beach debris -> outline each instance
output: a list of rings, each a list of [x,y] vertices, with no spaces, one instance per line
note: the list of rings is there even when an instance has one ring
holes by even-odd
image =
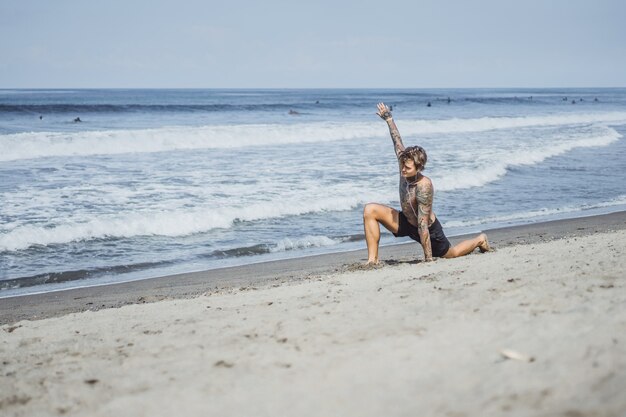
[[[9,326],[9,327],[4,329],[6,332],[11,333],[18,328],[22,327],[22,325],[15,325],[13,326]]]
[[[99,382],[99,380],[94,378],[95,379],[89,379],[84,381],[85,383],[90,385],[94,385]]]
[[[218,360],[220,361],[215,362],[214,366],[216,367],[220,367],[231,368],[235,365],[233,363],[222,360]]]
[[[500,353],[504,358],[509,359],[517,360],[525,362],[534,362],[535,358],[529,355],[510,349],[502,349],[501,348]]]

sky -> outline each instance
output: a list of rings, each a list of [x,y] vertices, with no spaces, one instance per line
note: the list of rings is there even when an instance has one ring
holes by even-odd
[[[410,0],[382,1],[212,0],[117,0],[95,1],[73,0],[0,0],[0,88],[325,88],[600,87],[626,87],[626,0]]]

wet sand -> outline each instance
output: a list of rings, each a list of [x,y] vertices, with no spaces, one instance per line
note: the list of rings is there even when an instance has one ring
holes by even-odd
[[[0,414],[8,416],[55,415],[86,416],[157,416],[176,415],[265,416],[288,415],[308,416],[347,415],[372,416],[626,416],[626,213],[615,214],[489,231],[495,252],[427,263],[415,261],[416,245],[391,246],[382,251],[383,267],[364,271],[356,265],[366,257],[363,251],[260,264],[204,273],[182,275],[111,286],[0,300],[4,325],[0,329]]]

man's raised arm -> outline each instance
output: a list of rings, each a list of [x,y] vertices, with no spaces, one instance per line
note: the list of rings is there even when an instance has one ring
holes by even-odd
[[[405,150],[400,134],[394,121],[390,109],[383,103],[379,103],[377,115],[387,122],[392,140],[394,144],[394,147],[397,158],[401,152]]]

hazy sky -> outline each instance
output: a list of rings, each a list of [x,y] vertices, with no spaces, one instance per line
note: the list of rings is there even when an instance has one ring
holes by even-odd
[[[338,88],[380,87],[423,88],[448,87],[539,87],[626,86],[626,0],[409,0],[385,1],[271,0],[263,1],[241,0],[102,0],[0,0],[0,88],[71,87],[158,87],[239,88],[325,87]]]

